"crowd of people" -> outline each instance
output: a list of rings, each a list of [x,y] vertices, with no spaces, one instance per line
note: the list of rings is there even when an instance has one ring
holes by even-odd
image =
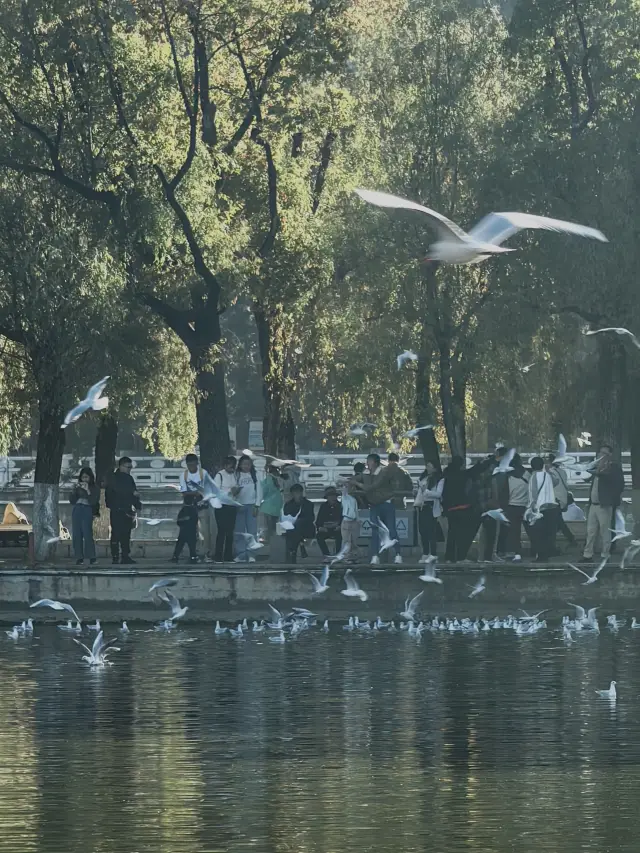
[[[572,546],[577,543],[564,519],[573,507],[578,518],[582,517],[568,488],[566,473],[551,453],[531,458],[527,468],[516,452],[505,466],[506,447],[498,447],[495,452],[468,468],[463,458],[454,456],[443,472],[438,462],[428,462],[415,491],[411,476],[401,467],[398,455],[390,452],[385,462],[374,452],[338,482],[339,488],[328,487],[317,512],[293,474],[269,464],[261,480],[249,455],[227,457],[219,471],[212,476],[202,468],[196,454],[187,454],[179,487],[184,501],[177,518],[178,535],[172,560],[178,562],[186,545],[191,563],[198,561],[198,541],[203,540],[205,562],[222,563],[252,561],[250,543],[269,542],[276,532],[284,533],[288,563],[307,556],[306,544],[315,538],[326,563],[338,554],[346,563],[359,563],[361,511],[368,511],[371,530],[369,564],[380,564],[380,531],[388,531],[395,564],[403,563],[396,526],[396,511],[413,498],[423,553],[420,563],[437,556],[439,542],[445,542],[444,561],[464,562],[479,532],[479,559],[484,562],[522,561],[524,532],[528,535],[531,558],[543,563],[556,553],[556,535],[561,532]],[[602,557],[609,555],[614,514],[622,499],[624,476],[609,447],[603,444],[592,466],[584,560],[591,561],[598,540]],[[130,554],[131,533],[142,505],[131,471],[132,460],[124,456],[106,484],[105,502],[110,514],[112,563],[134,564]],[[73,547],[77,563],[97,561],[92,530],[94,517],[99,513],[99,493],[92,470],[84,467],[71,494]],[[213,489],[230,499],[213,509],[207,497]],[[264,517],[265,529],[258,534],[258,515]]]

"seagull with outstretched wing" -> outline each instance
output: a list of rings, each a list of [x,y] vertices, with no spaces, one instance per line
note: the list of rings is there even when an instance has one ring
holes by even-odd
[[[495,255],[516,250],[501,245],[511,236],[521,230],[529,229],[546,230],[571,234],[604,242],[609,242],[602,232],[594,228],[575,223],[519,212],[496,212],[488,214],[467,233],[456,224],[440,213],[417,203],[386,193],[356,188],[356,193],[366,202],[380,207],[411,210],[424,214],[437,234],[439,239],[431,245],[426,260],[452,264],[469,264],[478,263]]]

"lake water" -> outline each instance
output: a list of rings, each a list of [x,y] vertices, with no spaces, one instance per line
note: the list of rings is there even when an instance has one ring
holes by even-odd
[[[476,635],[427,634],[419,644],[405,634],[350,635],[333,623],[327,636],[314,629],[280,647],[255,634],[244,641],[215,637],[212,630],[187,625],[167,635],[133,630],[111,667],[92,672],[80,659],[82,651],[56,628],[37,626],[33,639],[0,639],[0,853],[201,853],[205,851],[327,853],[357,852],[517,853],[637,851],[640,840],[640,630],[588,635],[567,648],[558,629],[559,613],[548,630],[521,639],[509,630]],[[620,696],[614,705],[594,695],[615,678]]]

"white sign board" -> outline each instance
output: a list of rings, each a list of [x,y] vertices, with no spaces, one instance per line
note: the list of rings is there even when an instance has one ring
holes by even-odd
[[[396,519],[396,528],[399,541],[405,541],[409,539],[409,523],[407,517],[400,517]],[[372,534],[371,529],[371,525],[368,516],[363,518],[361,514],[360,537],[365,538],[370,538]]]
[[[263,421],[250,421],[249,426],[248,445],[250,449],[262,450],[264,448],[263,441]]]

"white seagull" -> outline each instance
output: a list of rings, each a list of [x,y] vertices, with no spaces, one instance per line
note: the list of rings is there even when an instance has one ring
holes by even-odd
[[[107,656],[108,651],[119,651],[121,650],[113,645],[118,640],[114,638],[108,641],[104,641],[102,632],[100,630],[90,650],[84,643],[75,638],[71,638],[88,653],[82,657],[91,667],[102,667],[109,663]]]
[[[615,517],[615,529],[610,529],[610,532],[615,534],[611,541],[614,542],[620,539],[628,538],[632,538],[632,532],[628,532],[626,529],[626,525],[624,516],[620,510],[616,508]]]
[[[622,557],[620,564],[620,568],[624,569],[626,564],[628,560],[632,560],[640,550],[640,540],[636,540],[632,539],[629,545],[625,550]]]
[[[317,595],[326,592],[329,588],[328,583],[330,571],[329,565],[325,565],[323,569],[322,574],[320,578],[316,577],[313,573],[308,573],[312,580],[313,589],[312,594]]]
[[[512,471],[511,463],[516,453],[516,448],[511,448],[500,460],[498,464],[493,471],[493,475],[504,473],[508,473]]]
[[[168,621],[174,622],[186,615],[189,607],[182,607],[180,602],[167,588],[158,596],[170,606],[172,614]]]
[[[397,539],[391,539],[389,529],[382,521],[378,521],[376,525],[380,530],[380,545],[379,552],[380,554],[396,545],[398,541]]]
[[[283,530],[294,530],[296,522],[300,514],[301,510],[294,516],[285,514],[282,511],[279,522]]]
[[[617,697],[616,684],[618,683],[615,681],[610,681],[610,687],[606,690],[596,690],[596,692],[600,697],[609,699],[615,701]]]
[[[176,586],[178,583],[178,578],[163,578],[153,583],[153,584],[149,589],[149,594],[150,594],[159,589]]]
[[[417,607],[424,592],[424,590],[411,599],[407,598],[404,605],[404,610],[399,614],[402,618],[406,619],[410,622],[414,621]]]
[[[364,200],[379,207],[407,209],[424,213],[440,238],[430,246],[428,260],[452,264],[467,264],[478,263],[494,255],[515,250],[500,245],[518,231],[525,229],[540,229],[568,233],[601,241],[609,242],[603,233],[596,229],[578,224],[536,215],[517,212],[490,213],[471,229],[470,233],[465,233],[458,225],[439,213],[414,202],[382,192],[358,189],[356,193]]]
[[[38,607],[49,607],[58,611],[68,611],[76,620],[79,624],[80,620],[77,614],[71,605],[67,603],[49,599],[42,599],[35,602],[30,605],[31,608]]]
[[[509,520],[501,509],[493,509],[482,513],[483,518],[485,516],[492,518],[494,520],[504,524],[510,524]]]
[[[619,327],[608,327],[595,330],[588,330],[583,333],[586,336],[590,336],[603,333],[614,333],[620,336],[628,336],[636,347],[640,349],[640,342],[636,336],[630,331],[625,328]]]
[[[249,533],[243,532],[238,532],[234,535],[236,535],[244,540],[244,550],[246,551],[262,549],[264,546],[264,544],[258,541],[254,535]]]
[[[163,523],[170,523],[174,522],[174,519],[168,518],[149,518],[145,517],[137,516],[137,520],[150,526],[155,526],[159,525]]]
[[[608,557],[605,557],[601,562],[592,575],[587,574],[581,569],[573,564],[568,563],[569,567],[570,567],[584,576],[588,580],[582,585],[588,585],[592,584],[596,582],[599,574],[604,568],[608,561]]]
[[[405,432],[403,437],[414,438],[418,436],[421,431],[432,430],[434,429],[434,425],[430,425],[418,426],[414,428],[410,429]]]
[[[436,573],[437,569],[437,558],[431,555],[425,563],[423,574],[419,576],[419,579],[426,583],[432,582],[433,583],[442,584],[443,582],[441,578],[437,577]]]
[[[346,586],[345,590],[341,590],[341,594],[347,597],[352,597],[359,598],[362,602],[366,602],[368,600],[368,596],[366,592],[362,590],[353,576],[351,569],[347,569],[344,575],[344,579]]]
[[[351,425],[349,430],[349,434],[353,436],[363,436],[367,435],[369,430],[373,430],[377,428],[377,425],[372,423],[366,423],[358,424],[356,423]]]
[[[580,448],[587,446],[592,446],[591,437],[591,432],[583,431],[577,439],[577,442]]]
[[[406,350],[397,356],[397,366],[398,370],[401,370],[405,363],[409,361],[413,362],[418,360],[418,355],[412,351]]]
[[[472,590],[468,597],[471,598],[475,597],[486,589],[486,580],[485,576],[481,576],[479,580],[473,588],[472,586]]]
[[[88,410],[101,411],[107,408],[109,401],[109,397],[102,397],[101,395],[110,377],[106,376],[101,380],[90,388],[85,399],[68,412],[61,427],[63,429],[75,422]]]

